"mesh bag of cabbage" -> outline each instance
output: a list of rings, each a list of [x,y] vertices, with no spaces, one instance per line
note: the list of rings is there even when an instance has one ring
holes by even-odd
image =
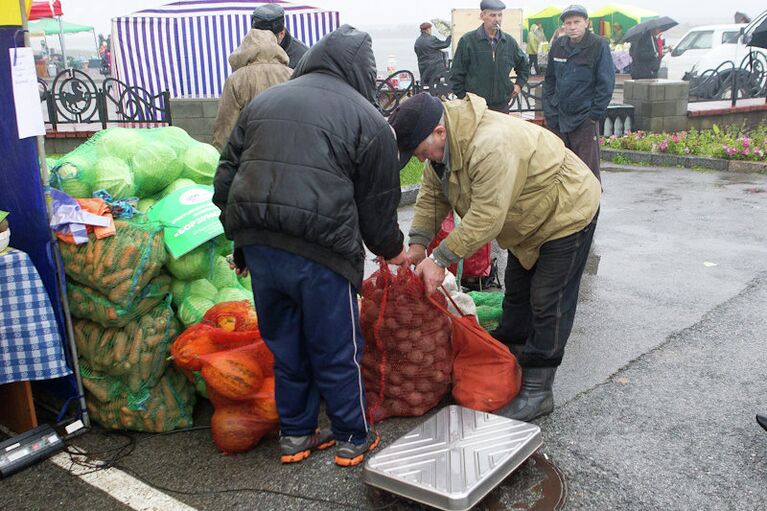
[[[195,394],[194,387],[180,371],[174,367],[169,367],[161,377],[155,386],[142,389],[139,393],[131,393],[119,380],[91,369],[86,363],[82,363],[80,367],[86,394],[87,407],[90,417],[107,429],[130,430],[155,433],[190,427],[193,423],[193,410],[195,402]]]
[[[127,307],[123,307],[112,302],[99,292],[70,280],[67,284],[67,294],[71,312],[73,316],[93,321],[104,327],[123,327],[153,309],[165,299],[169,293],[171,280],[168,275],[160,274],[150,281],[136,298],[135,303]]]
[[[163,239],[163,231],[159,225],[150,223],[141,224],[127,221],[115,221],[116,235],[97,240],[94,234],[89,234],[89,242],[81,245],[60,244],[65,270],[68,277],[105,295],[108,300],[123,308],[128,308],[141,296],[141,292],[148,283],[160,273],[167,259],[167,255]]]
[[[170,304],[166,301],[122,328],[105,328],[89,320],[79,319],[74,322],[74,333],[79,355],[93,370],[121,380],[124,388],[135,394],[146,388],[155,386],[169,364],[170,345],[180,332],[180,328],[173,314]]]
[[[370,421],[375,422],[394,416],[420,416],[438,404],[448,391],[451,377],[452,355],[450,341],[450,321],[426,297],[423,282],[409,269],[399,269],[395,275],[381,259],[380,269],[363,283],[361,314],[361,324],[365,340],[365,347],[362,364]],[[437,292],[432,298],[445,305],[445,296]]]

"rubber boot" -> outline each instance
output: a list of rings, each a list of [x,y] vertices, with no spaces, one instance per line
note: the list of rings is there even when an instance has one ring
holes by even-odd
[[[552,387],[557,367],[528,367],[522,369],[522,385],[518,396],[507,405],[496,412],[496,414],[509,418],[527,422],[548,414],[554,409],[554,403]]]

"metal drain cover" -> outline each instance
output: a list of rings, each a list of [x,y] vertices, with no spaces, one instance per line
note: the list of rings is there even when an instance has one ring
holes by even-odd
[[[469,509],[500,483],[542,445],[540,428],[535,425],[465,408],[454,404],[441,410],[423,423],[369,459],[364,468],[363,479],[368,484],[412,500],[445,510],[460,511]]]

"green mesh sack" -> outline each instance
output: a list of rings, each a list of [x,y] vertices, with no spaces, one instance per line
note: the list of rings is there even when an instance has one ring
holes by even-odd
[[[171,256],[168,259],[167,268],[176,279],[189,281],[209,277],[212,273],[213,264],[215,263],[215,246],[211,243],[205,243],[177,259]]]
[[[126,430],[155,433],[164,432],[191,427],[193,423],[193,410],[196,399],[194,387],[182,373],[174,367],[169,367],[156,386],[143,389],[139,394],[134,394],[123,388],[111,394],[108,400],[99,399],[105,389],[108,391],[113,388],[112,378],[91,370],[86,370],[87,376],[83,373],[83,384],[87,391],[86,396],[87,408],[91,418],[107,429]]]
[[[192,281],[174,280],[171,285],[172,300],[174,306],[179,307],[188,296],[196,296],[212,300],[217,295],[218,291],[212,283],[206,279],[199,279]]]
[[[239,283],[241,287],[252,293],[252,285],[251,276],[249,272],[247,275],[243,277],[244,276],[238,275],[237,278]]]
[[[94,178],[92,171],[95,160],[88,151],[82,150],[78,151],[76,150],[56,162],[55,166],[51,167],[51,184],[56,188],[75,198],[88,198],[92,197],[92,185]]]
[[[198,143],[188,148],[183,157],[184,169],[181,177],[190,179],[199,184],[212,184],[215,173],[218,165],[220,154],[212,145],[203,143]]]
[[[468,293],[474,301],[477,307],[477,319],[481,326],[487,330],[491,330],[497,327],[500,321],[502,314],[502,304],[504,296],[504,292],[485,292],[473,291]]]
[[[169,195],[175,191],[186,187],[195,185],[196,184],[193,180],[185,178],[177,179],[160,192],[160,197],[163,198]]]
[[[247,300],[253,303],[253,295],[237,285],[237,287],[227,287],[221,288],[215,296],[213,302],[218,303],[229,302]]]
[[[116,235],[97,240],[94,234],[89,234],[89,242],[82,245],[60,244],[67,276],[74,280],[103,294],[108,300],[121,307],[127,309],[132,305],[146,285],[160,273],[167,259],[162,230],[158,224],[150,223],[141,224],[136,222],[115,220]]]
[[[207,384],[201,375],[200,371],[192,371],[193,379],[193,383],[195,390],[198,394],[206,399],[210,399],[207,390]]]
[[[169,276],[161,274],[150,281],[137,297],[135,303],[126,308],[113,303],[100,293],[94,290],[71,281],[67,281],[67,291],[70,310],[73,316],[93,321],[104,327],[122,327],[153,309],[164,300],[169,293],[171,280]]]
[[[116,157],[106,156],[98,160],[93,167],[94,180],[92,186],[94,191],[105,190],[110,194],[113,199],[123,199],[135,196],[134,178],[129,165],[124,161]]]
[[[194,295],[190,295],[184,299],[178,309],[178,318],[186,328],[202,321],[204,314],[216,304],[210,299]]]
[[[225,257],[221,256],[217,256],[214,261],[213,270],[211,280],[212,284],[218,289],[240,287],[235,271],[231,269]]]
[[[147,130],[116,127],[112,127],[96,134],[91,140],[99,156],[113,157],[121,160],[125,162],[129,162],[133,156],[145,143],[146,139],[143,133]]]
[[[183,162],[177,158],[176,153],[171,146],[157,141],[148,141],[141,146],[133,156],[131,160],[137,196],[142,198],[151,196],[161,191],[178,178],[183,170]]]
[[[148,130],[151,137],[155,140],[171,147],[176,154],[180,161],[186,151],[189,147],[199,143],[191,137],[181,128],[174,126],[168,126],[166,127],[156,128]]]
[[[94,322],[84,319],[75,320],[74,325],[75,339],[79,355],[95,371],[113,377],[119,378],[130,392],[137,393],[145,388],[155,386],[169,364],[170,344],[181,331],[169,303],[163,303],[122,328],[106,328]]]

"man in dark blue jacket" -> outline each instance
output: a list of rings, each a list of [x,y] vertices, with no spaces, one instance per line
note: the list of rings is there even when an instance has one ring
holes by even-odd
[[[548,65],[545,78],[543,97],[544,113],[547,127],[560,136],[567,147],[583,160],[600,181],[599,123],[605,115],[612,96],[615,82],[615,73],[608,41],[588,31],[588,15],[586,9],[579,5],[571,5],[562,12],[561,16],[566,36],[558,38],[553,44],[548,55]]]
[[[260,332],[275,358],[275,395],[280,422],[282,463],[303,461],[312,451],[337,443],[336,463],[343,466],[358,465],[379,440],[365,420],[365,398],[360,366],[363,349],[357,295],[363,282],[365,246],[394,265],[407,263],[397,219],[400,189],[397,143],[390,127],[374,106],[376,68],[370,35],[345,25],[318,41],[301,59],[290,81],[268,89],[247,104],[223,151],[215,177],[213,202],[221,211],[220,218],[228,238],[234,240],[236,266],[251,273]],[[332,432],[317,429],[320,397],[324,398]]]

